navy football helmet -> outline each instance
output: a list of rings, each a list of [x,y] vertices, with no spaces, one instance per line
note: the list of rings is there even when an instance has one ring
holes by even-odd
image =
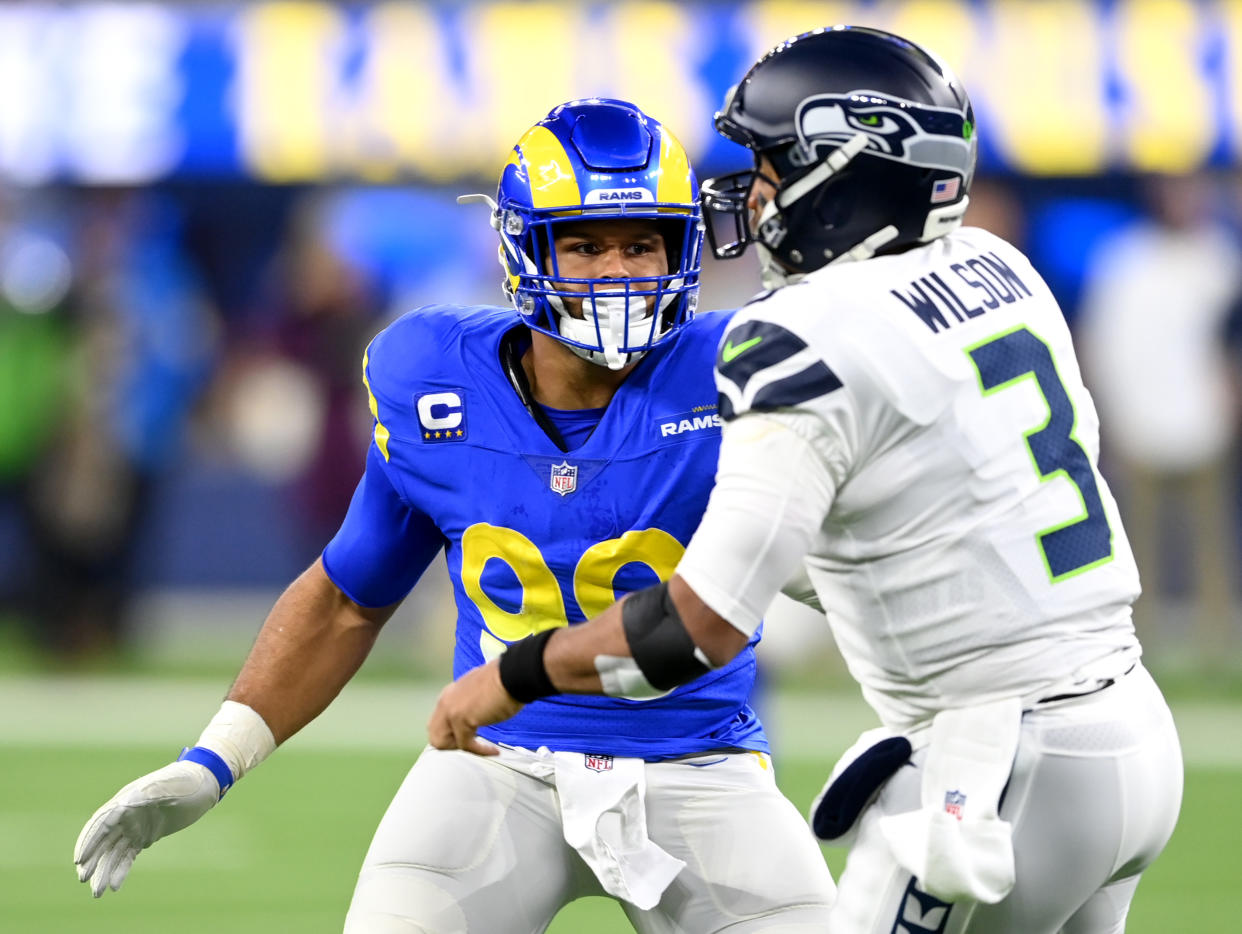
[[[682,146],[665,127],[628,102],[592,97],[559,105],[520,138],[501,174],[496,201],[479,194],[461,199],[482,199],[492,207],[492,225],[501,236],[500,260],[506,274],[505,288],[525,324],[564,343],[586,360],[617,370],[630,363],[693,317],[698,295],[703,231],[697,181]],[[641,278],[577,279],[561,276],[552,244],[557,225],[591,220],[636,219],[658,220],[669,256],[668,275]],[[581,299],[583,317],[570,315],[565,299]]]
[[[946,234],[959,226],[967,208],[977,149],[973,111],[965,91],[948,67],[926,50],[893,34],[870,28],[839,26],[798,35],[776,47],[757,62],[730,93],[714,121],[718,133],[753,150],[757,168],[711,179],[704,182],[703,201],[706,216],[734,232],[734,239],[723,243],[710,222],[707,229],[714,255],[723,259],[740,255],[751,241],[757,244],[766,287],[778,287],[827,264],[898,251]],[[763,207],[752,231],[746,206],[763,155],[770,159],[776,172],[776,196]]]

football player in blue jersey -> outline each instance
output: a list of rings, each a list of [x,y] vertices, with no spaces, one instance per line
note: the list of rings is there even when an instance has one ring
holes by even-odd
[[[381,627],[436,555],[444,550],[458,608],[454,676],[473,669],[529,635],[584,621],[623,595],[669,578],[707,505],[721,435],[711,368],[727,314],[695,314],[702,234],[697,184],[683,148],[663,126],[625,102],[589,98],[558,107],[521,137],[504,168],[496,198],[470,196],[488,203],[512,308],[431,306],[406,314],[373,339],[363,362],[374,428],[366,469],[344,522],[321,556],[278,600],[219,713],[179,760],[126,786],[90,819],[78,840],[74,862],[96,896],[120,886],[139,850],[204,815],[233,783],[324,709],[364,661]],[[727,665],[658,698],[626,699],[627,665],[616,668],[617,697],[546,697],[501,726],[482,729],[489,756],[426,748],[396,794],[365,859],[345,925],[346,932],[540,932],[565,903],[588,894],[612,895],[640,932],[787,932],[819,930],[834,896],[834,884],[802,819],[775,786],[764,729],[746,702],[755,678],[754,640]]]

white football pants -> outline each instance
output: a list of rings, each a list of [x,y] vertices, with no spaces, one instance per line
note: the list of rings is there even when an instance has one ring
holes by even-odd
[[[498,758],[428,748],[420,755],[383,817],[363,864],[345,925],[346,934],[529,934],[544,931],[558,910],[578,897],[606,894],[590,868],[563,837],[561,797],[554,778],[529,767],[535,753],[505,749]],[[618,900],[639,934],[753,934],[822,934],[836,888],[805,820],[777,788],[768,756],[734,752],[645,765],[645,808],[648,838],[685,863],[654,908],[645,911]]]
[[[1168,705],[1147,672],[1139,665],[1110,688],[1083,697],[1039,705],[1024,714],[1014,768],[1000,808],[1000,817],[1012,824],[1017,884],[1007,897],[995,905],[943,902],[920,891],[911,876],[895,862],[877,825],[880,815],[903,813],[919,806],[922,750],[915,753],[912,767],[900,768],[860,819],[858,838],[850,851],[828,928],[832,934],[1120,934],[1140,876],[1165,846],[1175,826],[1182,796],[1183,774],[1180,746]]]

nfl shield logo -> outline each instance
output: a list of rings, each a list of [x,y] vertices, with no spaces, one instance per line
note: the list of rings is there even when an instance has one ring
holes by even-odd
[[[602,772],[611,770],[613,766],[613,756],[601,754],[584,754],[584,763],[587,769]]]
[[[956,790],[951,790],[946,792],[944,810],[958,820],[962,820],[962,812],[966,799],[966,795]]]
[[[566,461],[559,465],[552,465],[551,469],[550,488],[555,492],[563,496],[575,490],[578,469],[576,465],[569,465]]]

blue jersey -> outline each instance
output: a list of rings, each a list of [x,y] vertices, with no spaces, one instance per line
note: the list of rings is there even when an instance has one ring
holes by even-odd
[[[383,606],[402,599],[440,549],[444,548],[458,612],[453,677],[495,657],[509,643],[544,629],[580,622],[602,612],[620,596],[670,577],[701,518],[713,482],[721,430],[712,375],[716,348],[729,315],[705,313],[649,352],[619,388],[590,437],[570,452],[561,451],[526,408],[502,364],[502,342],[524,333],[514,311],[490,307],[431,306],[405,315],[373,339],[364,366],[376,428],[365,474],[341,529],[324,551],[324,566],[332,580],[356,603]],[[661,698],[643,701],[563,694],[534,702],[506,723],[480,729],[481,736],[506,744],[657,759],[729,747],[767,751],[766,736],[747,700],[756,675],[753,643],[729,664]]]

